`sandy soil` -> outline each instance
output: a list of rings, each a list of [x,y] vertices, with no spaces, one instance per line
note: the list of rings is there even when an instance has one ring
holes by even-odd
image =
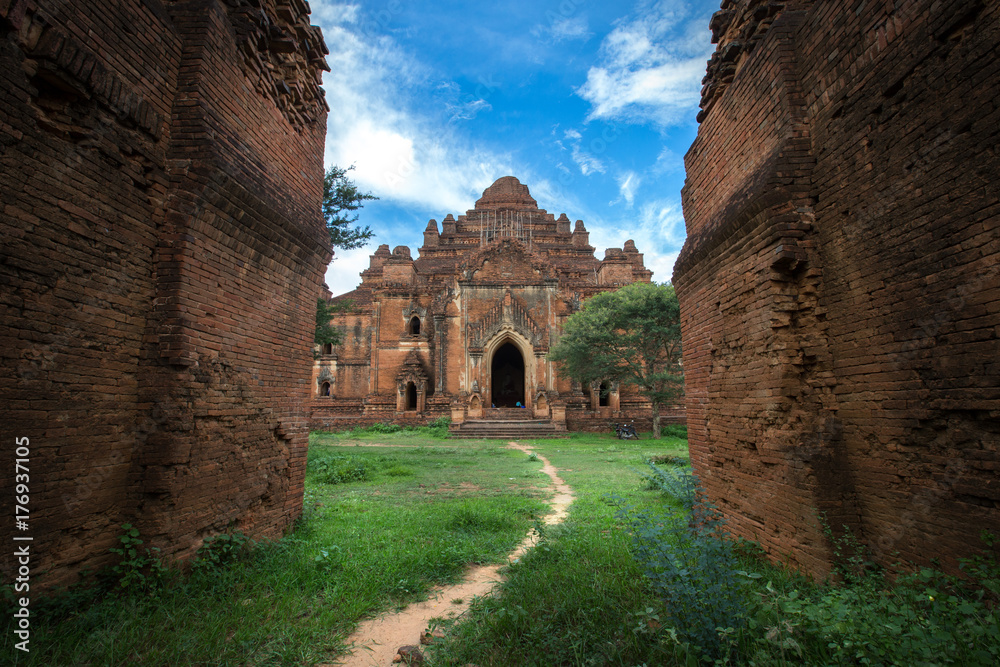
[[[399,647],[406,645],[419,645],[421,637],[432,618],[452,618],[466,612],[473,597],[488,595],[502,578],[499,573],[500,565],[471,567],[462,583],[436,589],[426,601],[413,604],[398,612],[387,614],[361,623],[348,640],[348,644],[354,647],[352,653],[343,656],[329,667],[366,667],[391,665]],[[545,517],[544,524],[555,525],[563,521],[573,500],[572,490],[558,475],[556,469],[546,458],[536,454],[545,466],[541,470],[552,479],[555,493],[549,503],[553,511]],[[537,536],[533,529],[508,557],[508,562],[515,561],[536,544]],[[532,450],[516,442],[510,442],[507,446],[531,455]]]

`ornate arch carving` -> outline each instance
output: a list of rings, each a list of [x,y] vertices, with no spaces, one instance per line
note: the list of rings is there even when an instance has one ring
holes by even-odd
[[[531,347],[534,354],[543,354],[548,348],[548,338],[547,331],[536,323],[521,300],[515,297],[508,288],[502,300],[476,323],[469,325],[468,331],[469,339],[469,353],[475,355],[482,355],[485,348],[503,332],[517,332]]]

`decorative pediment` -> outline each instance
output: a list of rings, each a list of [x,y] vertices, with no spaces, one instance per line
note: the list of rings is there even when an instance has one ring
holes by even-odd
[[[485,345],[505,329],[515,331],[528,340],[537,352],[547,349],[547,337],[545,329],[535,322],[522,301],[512,295],[508,289],[502,300],[479,321],[469,326],[469,353],[481,352]]]
[[[396,380],[401,392],[408,382],[413,382],[418,389],[425,389],[429,382],[429,376],[425,369],[422,360],[415,349],[408,354],[396,376]]]
[[[529,251],[523,243],[513,238],[503,238],[490,244],[470,257],[461,269],[464,280],[493,283],[524,284],[538,284],[546,280],[555,279],[555,273],[551,265]]]

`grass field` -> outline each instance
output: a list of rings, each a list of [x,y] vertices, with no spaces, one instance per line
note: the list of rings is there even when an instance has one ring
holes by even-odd
[[[751,544],[734,545],[713,535],[692,535],[676,482],[686,478],[686,439],[618,441],[610,434],[573,434],[567,439],[524,442],[551,461],[576,495],[565,524],[545,529],[539,545],[509,569],[500,593],[477,601],[428,654],[430,665],[486,665],[857,664],[991,665],[1000,662],[1000,623],[996,604],[1000,586],[996,563],[986,560],[969,563],[971,578],[961,581],[925,569],[893,580],[858,560],[845,563],[846,585],[817,585],[760,561]],[[293,533],[276,542],[249,544],[238,534],[219,538],[202,551],[188,574],[157,567],[136,536],[124,532],[119,570],[32,608],[31,654],[14,651],[10,612],[7,617],[0,663],[20,665],[314,665],[332,662],[360,619],[423,598],[431,586],[458,581],[470,563],[500,563],[545,511],[551,485],[538,461],[497,441],[445,440],[443,427],[407,430],[379,425],[369,430],[311,436],[303,516]],[[664,462],[665,478],[643,479],[652,456]]]

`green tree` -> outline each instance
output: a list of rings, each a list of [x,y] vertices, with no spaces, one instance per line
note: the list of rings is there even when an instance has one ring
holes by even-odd
[[[317,301],[316,324],[314,341],[316,345],[322,346],[328,344],[338,345],[341,341],[340,332],[330,324],[332,314],[336,311],[329,305],[325,298],[320,297]]]
[[[354,169],[354,165],[344,169],[334,165],[325,172],[322,211],[333,247],[346,250],[362,247],[374,234],[369,226],[361,227],[355,225],[359,217],[357,213],[350,217],[350,213],[355,212],[363,206],[365,201],[379,199],[370,193],[361,193],[355,183],[347,177],[347,172]]]
[[[331,325],[332,316],[337,313],[350,311],[354,300],[341,300],[332,304],[320,296],[317,300],[316,323],[314,340],[315,344],[321,347],[327,344],[338,345],[342,342],[342,336],[340,331]]]
[[[347,172],[353,170],[354,166],[343,168],[333,165],[325,173],[322,212],[330,237],[332,247],[347,250],[361,247],[375,234],[368,226],[362,227],[355,225],[360,214],[348,217],[350,213],[355,212],[363,206],[365,201],[379,199],[370,193],[360,193],[355,183],[347,177]],[[316,325],[314,339],[316,344],[322,346],[328,344],[338,345],[341,341],[339,332],[330,325],[331,315],[343,309],[329,305],[324,299],[319,298],[317,302]]]
[[[652,401],[654,439],[660,437],[660,406],[675,403],[683,394],[679,306],[673,287],[668,284],[633,283],[614,291],[597,294],[586,302],[581,310],[568,318],[558,341],[549,354],[549,359],[558,363],[562,372],[584,384],[607,379],[635,387]]]

